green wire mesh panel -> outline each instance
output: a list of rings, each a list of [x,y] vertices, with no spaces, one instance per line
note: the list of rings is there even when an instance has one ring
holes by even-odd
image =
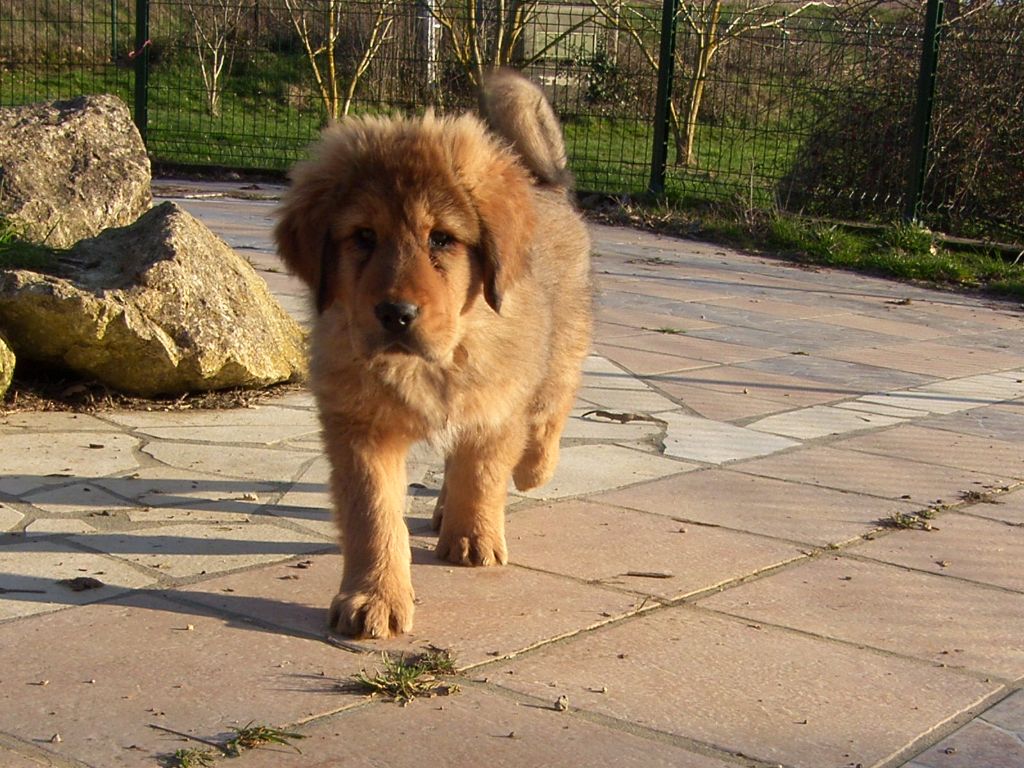
[[[134,29],[129,4],[123,0],[100,2],[64,0],[1,0],[0,5],[0,105],[16,105],[93,93],[113,93],[130,102],[132,44]]]
[[[481,72],[494,63],[520,69],[543,86],[564,123],[570,162],[580,189],[618,195],[645,193],[651,180],[663,1],[659,0],[315,0],[149,0],[146,108],[147,148],[157,164],[282,172],[303,156],[323,125],[344,115],[472,109]],[[679,2],[664,196],[681,204],[724,203],[745,210],[783,209],[841,219],[887,221],[898,218],[906,202],[923,31],[921,6],[908,3],[755,6],[706,0]],[[954,233],[1024,242],[1024,3],[993,3],[950,18],[943,24],[931,143],[920,212],[926,224]],[[135,0],[0,0],[0,106],[110,91],[134,105]]]

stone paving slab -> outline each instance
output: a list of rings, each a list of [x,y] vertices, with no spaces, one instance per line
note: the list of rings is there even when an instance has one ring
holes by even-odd
[[[957,514],[947,514],[932,523],[929,530],[909,530],[898,536],[885,536],[856,548],[857,555],[919,570],[996,586],[1024,594],[1024,527],[1008,525],[1004,522]],[[973,514],[980,505],[973,505],[964,510]]]
[[[514,547],[513,561],[524,566],[663,599],[675,600],[806,557],[798,546],[733,531],[681,523],[667,517],[583,502],[567,502],[518,510],[510,518],[507,530],[510,546]]]
[[[1004,487],[1013,480],[1009,475],[999,476],[900,458],[892,455],[879,455],[846,449],[855,438],[824,446],[814,446],[801,451],[745,462],[736,466],[737,471],[830,488],[906,501],[925,507],[959,502],[965,494],[986,492]]]
[[[883,564],[842,557],[829,557],[802,564],[770,578],[748,583],[699,602],[704,607],[742,617],[875,648],[955,669],[968,670],[981,676],[1014,681],[1024,674],[1024,593],[996,589]],[[843,608],[854,605],[858,607],[855,615]]]
[[[130,435],[108,432],[75,432],[67,433],[35,432],[22,432],[3,436],[3,471],[0,477],[0,493],[15,495],[47,485],[60,484],[63,478],[76,477],[96,477],[133,470],[139,464],[134,452],[140,442]]]
[[[691,378],[681,376],[672,381],[659,376],[654,385],[682,404],[685,413],[718,422],[730,422],[743,421],[788,409],[782,402],[755,397],[741,390],[734,393],[720,391],[686,383]]]
[[[786,438],[714,421],[675,413],[665,413],[660,416],[667,422],[667,435],[664,442],[666,455],[713,464],[720,464],[774,453],[796,446],[798,442]]]
[[[306,465],[317,457],[317,453],[252,447],[229,444],[212,444],[185,442],[159,442],[155,441],[144,447],[143,452],[157,461],[182,472],[200,471],[225,477],[263,481],[285,482],[293,480]]]
[[[112,556],[170,577],[198,576],[223,572],[320,551],[331,546],[320,537],[304,535],[277,526],[258,523],[160,525],[119,533],[89,534],[71,537],[70,541],[81,546],[108,553]]]
[[[559,465],[552,480],[545,486],[520,494],[535,499],[552,499],[575,496],[607,490],[696,469],[697,465],[658,456],[651,456],[644,452],[617,445],[601,444],[569,447],[561,450]]]
[[[628,346],[632,339],[616,339],[625,346],[595,342],[594,350],[608,359],[617,363],[630,372],[637,375],[654,375],[680,371],[687,371],[709,367],[713,364],[703,360],[644,350],[640,350]]]
[[[843,313],[822,316],[818,318],[820,322],[830,325],[860,329],[907,339],[927,340],[949,336],[947,330],[907,321],[898,317],[885,317],[856,313]]]
[[[1024,411],[1017,402],[995,406],[974,408],[968,411],[929,419],[927,424],[930,428],[945,429],[956,433],[976,435],[982,437],[989,437],[1004,441],[1020,443],[1024,442]]]
[[[85,552],[69,545],[60,539],[35,538],[0,547],[0,588],[6,592],[0,594],[0,620],[49,612],[104,600],[136,588],[145,587],[155,582],[157,577],[100,554]],[[102,586],[78,591],[57,583],[63,579],[96,578]]]
[[[842,386],[829,386],[805,377],[779,374],[728,365],[723,365],[682,375],[648,377],[648,380],[671,394],[677,385],[683,385],[777,401],[789,409],[844,400],[857,392]]]
[[[698,753],[657,735],[594,722],[576,715],[467,686],[459,696],[416,701],[404,709],[390,703],[379,703],[342,713],[300,729],[302,756],[281,749],[252,751],[236,761],[240,768],[291,766],[298,768],[332,768],[339,766],[366,768],[421,768],[426,764],[456,766],[476,765],[483,760],[489,765],[522,768],[576,768],[580,766],[613,764],[625,768],[737,768],[737,763]]]
[[[900,753],[937,725],[971,712],[1001,688],[998,684],[977,680],[916,662],[752,623],[686,609],[666,609],[586,635],[573,644],[541,649],[513,664],[499,666],[489,676],[501,686],[535,697],[540,702],[565,694],[573,707],[693,740],[711,747],[724,747],[767,764],[819,768],[823,766],[878,765]],[[915,691],[913,707],[890,686],[894,678]]]
[[[740,368],[786,376],[802,377],[826,386],[844,388],[852,396],[907,388],[932,382],[937,377],[886,369],[881,367],[810,355],[785,355],[750,361],[737,364]]]
[[[979,719],[970,723],[950,738],[922,754],[910,764],[910,768],[1018,768],[1024,764],[1024,743],[1020,735],[1007,732]]]
[[[1024,691],[1017,691],[986,711],[983,715],[922,754],[909,764],[907,768],[1016,768],[1024,763]]]
[[[319,642],[211,615],[188,605],[171,602],[158,595],[141,592],[121,599],[0,626],[0,668],[4,669],[0,699],[0,731],[61,756],[69,756],[92,766],[150,768],[179,748],[196,745],[148,726],[155,724],[210,739],[252,722],[291,722],[353,706],[359,699],[338,693],[333,682],[357,671],[367,662],[363,657]]]
[[[418,602],[413,632],[401,638],[378,642],[342,640],[350,647],[368,651],[417,652],[430,645],[451,650],[459,666],[470,666],[517,654],[529,648],[597,626],[640,610],[645,601],[637,596],[570,581],[518,567],[471,569],[438,562],[429,550],[418,547],[414,551],[412,576]],[[326,608],[340,581],[341,557],[323,555],[206,581],[189,589],[186,598],[193,602],[312,637],[327,637]],[[512,562],[516,562],[517,547],[514,541],[511,547]]]
[[[260,500],[269,497],[279,486],[275,483],[226,477],[193,469],[187,472],[175,467],[155,464],[127,474],[95,479],[94,484],[122,499],[121,507],[126,509],[173,507],[187,508],[200,507],[225,513],[250,514],[260,506]],[[80,508],[92,511],[97,509],[92,496],[88,499],[83,497],[78,500]]]
[[[998,468],[1004,476],[1019,479],[1024,478],[1024,452],[1019,444],[1001,441],[990,437],[979,437],[971,435],[961,435],[945,430],[933,430],[921,425],[904,425],[895,429],[850,438],[838,444],[844,448],[895,458],[904,457],[918,461],[964,470],[989,473]]]
[[[858,431],[870,430],[902,423],[901,418],[865,412],[853,412],[836,407],[816,406],[813,407],[767,417],[746,425],[751,429],[802,440],[806,440]]]
[[[829,353],[840,360],[894,369],[900,371],[949,378],[959,377],[1019,367],[1024,364],[1024,355],[978,349],[968,349],[932,342],[920,342],[912,344],[904,343],[894,345],[836,351]]]
[[[902,500],[887,500],[860,494],[834,490],[725,470],[704,470],[646,484],[629,489],[594,495],[590,500],[663,515],[680,521],[715,526],[769,536],[814,546],[829,546],[857,540],[878,528],[880,521],[899,513],[910,513],[922,507]]]
[[[1002,522],[1012,526],[1024,526],[1024,491],[1019,490],[1013,493],[999,495],[993,500],[997,503],[976,505],[971,508],[972,515]]]

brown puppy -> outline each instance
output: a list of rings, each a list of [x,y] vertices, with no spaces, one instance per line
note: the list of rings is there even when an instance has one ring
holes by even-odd
[[[312,289],[319,309],[312,338],[311,378],[332,470],[331,489],[344,555],[342,582],[330,610],[331,627],[346,634],[383,638],[412,628],[413,607],[408,532],[404,524],[407,449],[415,441],[430,440],[446,452],[445,478],[434,516],[438,557],[463,565],[505,564],[504,505],[510,476],[520,490],[548,482],[557,464],[559,438],[577,388],[591,330],[588,235],[569,199],[564,147],[557,120],[541,91],[519,75],[503,71],[491,77],[480,101],[487,123],[475,116],[345,120],[326,129],[312,159],[296,166],[275,235],[283,261]]]

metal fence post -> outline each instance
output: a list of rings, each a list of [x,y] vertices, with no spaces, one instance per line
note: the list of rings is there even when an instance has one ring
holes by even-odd
[[[110,55],[111,63],[116,62],[118,53],[117,48],[117,0],[110,0],[111,27],[110,32],[111,36]]]
[[[918,219],[922,201],[929,157],[929,147],[935,88],[940,49],[941,27],[945,0],[928,0],[927,4],[920,71],[918,80],[917,97],[914,119],[910,166],[903,214],[905,221],[914,221]]]
[[[668,153],[669,110],[674,70],[677,14],[680,0],[663,0],[661,26],[661,31],[655,113],[654,138],[652,152],[650,180],[648,190],[653,195],[664,194]]]
[[[130,57],[133,61],[134,67],[134,121],[145,144],[147,140],[148,116],[148,108],[149,50],[151,43],[149,35],[149,0],[136,0],[135,48]]]

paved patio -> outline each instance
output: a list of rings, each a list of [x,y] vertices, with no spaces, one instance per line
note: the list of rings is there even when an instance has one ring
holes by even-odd
[[[547,488],[510,499],[508,529],[512,563],[500,569],[463,569],[435,561],[428,522],[441,471],[437,457],[420,450],[410,461],[409,512],[418,607],[414,634],[389,642],[340,642],[325,635],[325,609],[340,574],[324,489],[326,474],[311,397],[301,392],[248,409],[214,412],[14,413],[0,422],[0,649],[0,766],[155,766],[190,742],[152,725],[213,741],[251,721],[302,732],[301,751],[268,746],[222,762],[234,766],[564,766],[1021,768],[1024,762],[1024,488],[1024,321],[1019,307],[826,270],[812,271],[710,245],[594,226],[599,324],[558,475]],[[274,201],[221,196],[231,185],[204,185],[204,196],[178,200],[252,260],[289,311],[307,317],[299,284],[280,270],[269,245]],[[428,644],[452,649],[463,673],[460,693],[399,706],[341,690],[338,684],[379,663],[379,651],[417,650]],[[92,576],[105,586],[76,593],[56,580]]]

